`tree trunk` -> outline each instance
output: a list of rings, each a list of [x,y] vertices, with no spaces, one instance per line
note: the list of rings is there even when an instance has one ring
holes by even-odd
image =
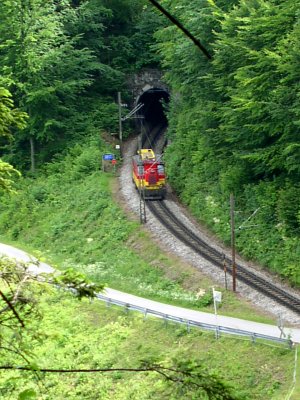
[[[34,140],[31,136],[30,138],[30,153],[31,163],[31,167],[30,169],[32,173],[35,173],[35,155]]]

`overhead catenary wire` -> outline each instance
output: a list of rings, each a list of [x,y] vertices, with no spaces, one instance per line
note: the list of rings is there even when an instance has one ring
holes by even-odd
[[[143,103],[140,103],[136,105],[125,117],[121,118],[122,121],[124,121],[129,118],[130,118],[140,110],[144,105]]]
[[[172,15],[165,9],[155,0],[148,0],[163,14],[175,25],[188,37],[192,40],[195,45],[201,50],[208,59],[212,59],[212,57],[208,51],[194,35],[186,28]]]

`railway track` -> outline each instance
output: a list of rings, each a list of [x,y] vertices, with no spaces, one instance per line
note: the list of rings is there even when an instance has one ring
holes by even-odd
[[[226,269],[228,273],[232,275],[232,271],[231,260],[223,253],[216,249],[200,238],[188,227],[180,220],[174,214],[167,205],[167,201],[162,200],[156,201],[147,201],[146,204],[148,208],[152,213],[166,228],[170,232],[188,247],[220,269],[224,270],[224,264],[226,264]],[[288,293],[283,289],[251,271],[244,266],[236,263],[237,272],[237,279],[262,294],[300,315],[300,298]],[[161,153],[164,142],[158,144],[160,136],[164,133],[166,127],[156,127],[156,129],[149,132],[149,136],[151,137],[152,147],[155,148],[155,152]],[[142,140],[143,145],[146,140]]]
[[[146,203],[148,208],[163,225],[176,237],[187,246],[213,264],[223,270],[224,268],[224,261],[226,264],[227,272],[232,275],[231,260],[223,253],[212,247],[200,238],[189,228],[181,221],[177,218],[167,205],[166,201],[162,200],[160,201],[147,201]],[[300,315],[300,299],[284,291],[283,289],[276,285],[250,271],[245,267],[237,263],[236,264],[238,273],[237,275],[237,279],[259,292],[272,299]]]

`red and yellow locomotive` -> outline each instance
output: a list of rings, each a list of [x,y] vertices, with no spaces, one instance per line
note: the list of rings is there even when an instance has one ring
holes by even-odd
[[[145,199],[164,199],[166,192],[166,180],[164,164],[162,161],[160,156],[155,156],[155,155],[152,149],[142,149],[137,151],[137,155],[132,158],[132,174],[133,181],[137,189],[142,191]]]

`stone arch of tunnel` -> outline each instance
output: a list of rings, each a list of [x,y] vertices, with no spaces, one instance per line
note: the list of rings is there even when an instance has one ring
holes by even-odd
[[[165,112],[165,108],[170,99],[170,96],[167,90],[157,87],[151,87],[144,90],[142,94],[138,96],[136,100],[136,104],[143,104],[142,108],[138,112],[138,117],[141,117],[140,121],[143,121],[144,125],[148,127],[149,130],[151,130],[157,126],[167,126],[167,120]]]

